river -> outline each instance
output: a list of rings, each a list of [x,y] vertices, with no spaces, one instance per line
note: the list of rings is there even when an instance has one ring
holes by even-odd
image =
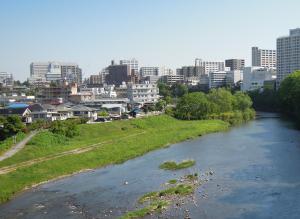
[[[214,172],[209,181],[198,188],[195,194],[196,203],[187,203],[185,207],[189,212],[190,218],[300,218],[300,132],[294,129],[290,122],[270,116],[260,118],[243,125],[232,128],[226,132],[210,134],[193,140],[175,144],[168,148],[151,152],[141,157],[128,161],[123,164],[111,166],[79,174],[42,185],[21,194],[5,204],[0,205],[0,218],[89,218],[116,218],[121,215],[127,210],[132,210],[136,205],[136,199],[147,192],[163,189],[162,184],[171,179],[177,178],[185,174],[197,172],[202,174],[210,169]],[[179,161],[190,158],[196,160],[196,165],[191,168],[174,172],[162,170],[158,168],[161,163],[168,160]],[[149,218],[184,218],[184,211],[171,208],[162,215],[147,216]]]

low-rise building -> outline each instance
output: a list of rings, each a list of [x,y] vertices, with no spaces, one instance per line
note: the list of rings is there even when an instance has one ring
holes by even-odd
[[[97,119],[97,110],[93,108],[88,107],[83,105],[75,105],[71,107],[70,110],[72,112],[74,117],[86,118],[93,121]]]
[[[238,84],[236,83],[240,83],[243,79],[243,71],[241,70],[230,70],[232,71],[228,71],[226,77],[226,85],[230,86],[234,86]]]
[[[276,71],[277,70],[268,68],[260,67],[246,67],[243,72],[243,82],[241,88],[242,91],[247,91],[252,90],[261,89],[264,87],[264,83],[265,81],[274,80],[276,79]]]
[[[166,76],[162,76],[160,80],[161,80],[161,82],[171,85],[171,84],[182,83],[184,82],[184,76],[182,75],[164,75]]]

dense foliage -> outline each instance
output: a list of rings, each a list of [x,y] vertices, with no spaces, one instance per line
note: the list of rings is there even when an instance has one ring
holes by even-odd
[[[276,112],[281,112],[285,114],[290,115],[296,119],[299,124],[300,122],[300,71],[296,71],[288,76],[282,81],[278,90],[266,89],[262,91],[259,90],[251,91],[247,94],[252,98],[253,102],[253,107],[256,109],[265,111]]]
[[[249,91],[248,94],[251,98],[253,102],[253,105],[254,109],[262,111],[275,112],[279,111],[280,105],[279,101],[278,94],[275,89],[264,89],[263,91],[259,90]]]
[[[0,117],[0,126],[1,124],[0,131],[0,140],[3,140],[17,134],[17,133],[22,132],[26,132],[26,126],[22,123],[21,119],[17,116],[9,116],[7,117]]]
[[[49,130],[51,132],[55,134],[57,134],[65,136],[70,138],[75,136],[79,134],[79,131],[77,126],[78,122],[79,121],[73,120],[67,120],[65,121],[56,121],[52,122],[50,127]]]
[[[248,120],[254,117],[254,112],[251,108],[252,104],[251,98],[247,94],[240,92],[236,92],[234,95],[229,91],[223,88],[218,89],[213,89],[207,94],[200,92],[196,92],[187,94],[182,97],[179,101],[176,107],[175,112],[175,117],[181,119],[185,120],[208,119],[212,118],[217,119],[222,119],[233,123],[236,122],[233,118],[237,118],[241,121]]]
[[[297,71],[292,74],[291,74],[282,81],[280,87],[278,91],[278,95],[280,103],[280,107],[281,111],[292,115],[298,120],[299,123],[300,119],[300,71]]]

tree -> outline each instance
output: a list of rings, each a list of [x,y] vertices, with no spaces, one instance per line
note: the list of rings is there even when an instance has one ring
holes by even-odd
[[[0,123],[2,123],[2,127],[0,130],[0,137],[2,140],[6,138],[14,135],[18,133],[19,132],[25,131],[25,126],[22,122],[20,118],[21,117],[15,116],[9,116],[5,118],[3,117],[2,116]]]
[[[171,94],[170,87],[164,83],[158,83],[159,93],[160,95],[164,97],[171,96]]]
[[[249,91],[248,94],[251,98],[253,103],[253,107],[258,110],[267,111],[273,111],[271,112],[278,111],[279,109],[279,103],[278,92],[275,91],[277,90],[270,89],[266,89],[266,88],[262,91],[259,90]]]
[[[27,80],[23,82],[22,85],[28,87],[30,86],[29,81]]]
[[[300,71],[296,71],[285,78],[281,83],[279,90],[279,94],[280,106],[283,111],[287,113],[289,113],[295,115],[298,120],[300,121]]]
[[[161,98],[155,105],[155,109],[158,111],[163,111],[165,108],[167,104],[165,100],[161,100]]]
[[[233,96],[230,91],[227,90],[223,88],[219,88],[221,89],[213,89],[209,92],[208,97],[209,101],[214,104],[214,110],[216,113],[229,112],[233,110],[233,104],[234,100]]]
[[[79,132],[76,121],[71,120],[68,120],[64,121],[56,121],[52,122],[51,126],[50,126],[49,130],[53,133],[65,136],[70,138],[75,136],[79,134]]]
[[[176,107],[175,116],[180,119],[192,120],[195,119],[204,119],[208,114],[212,113],[213,109],[212,105],[209,101],[204,93],[200,92],[195,92],[193,93],[187,94],[182,97],[179,101]]]
[[[185,84],[181,84],[177,83],[178,84],[174,84],[171,88],[173,97],[174,96],[175,97],[181,97],[188,93],[188,88]]]
[[[246,94],[240,91],[239,91],[234,94],[234,99],[233,103],[235,105],[233,106],[235,110],[239,110],[244,111],[249,108],[251,108],[252,104],[252,101],[250,97]]]
[[[163,99],[166,101],[166,104],[171,104],[173,101],[171,96],[167,96]]]

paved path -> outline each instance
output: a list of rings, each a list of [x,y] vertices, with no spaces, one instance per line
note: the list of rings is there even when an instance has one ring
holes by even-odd
[[[2,155],[0,157],[0,161],[2,161],[12,156],[22,149],[23,149],[25,145],[26,145],[29,140],[37,134],[37,131],[33,131],[35,132],[31,132],[28,136],[18,143],[13,146],[12,148],[7,151]]]

